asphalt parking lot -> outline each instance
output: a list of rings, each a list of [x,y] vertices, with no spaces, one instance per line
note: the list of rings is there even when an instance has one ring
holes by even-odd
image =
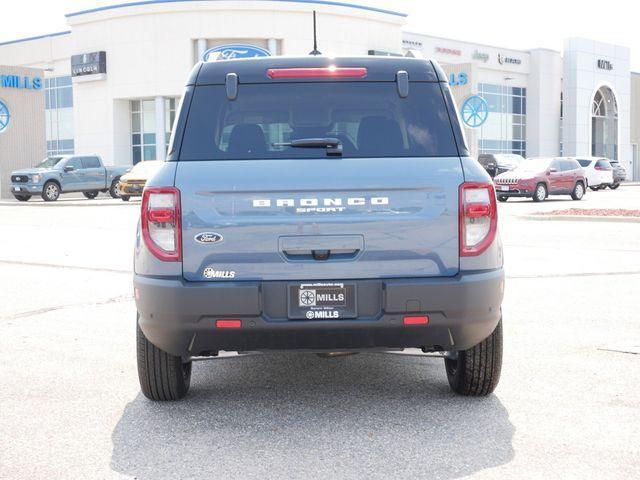
[[[576,207],[639,208],[640,186],[623,186],[616,191],[589,192],[581,203],[563,197],[541,204],[515,199],[499,206],[506,261],[507,285],[504,306],[505,355],[501,382],[494,395],[481,399],[460,398],[449,392],[442,359],[390,354],[364,354],[326,359],[311,354],[253,356],[195,363],[190,394],[181,402],[160,404],[147,401],[139,392],[135,361],[135,311],[131,284],[132,248],[139,203],[105,199],[63,199],[55,204],[0,202],[0,479],[95,478],[181,479],[192,478],[464,478],[636,478],[640,464],[640,222],[534,221],[521,218],[528,213]]]

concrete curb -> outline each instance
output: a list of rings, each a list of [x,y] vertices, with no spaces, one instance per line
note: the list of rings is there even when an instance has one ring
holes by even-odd
[[[74,201],[76,200],[68,201],[44,202],[45,201],[25,202],[14,201],[8,200],[10,201],[0,201],[0,206],[25,207],[41,207],[43,206],[48,208],[69,207],[116,207],[133,205],[140,206],[140,202],[108,201],[110,200],[102,201],[89,200],[85,201]]]
[[[524,220],[545,221],[571,221],[594,222],[607,222],[630,223],[640,223],[640,217],[609,216],[570,215],[517,215],[516,217]]]

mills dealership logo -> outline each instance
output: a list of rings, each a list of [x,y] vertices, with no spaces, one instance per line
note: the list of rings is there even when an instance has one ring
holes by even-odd
[[[0,75],[0,86],[4,88],[29,89],[27,90],[40,90],[42,87],[42,81],[41,77],[35,77],[15,75],[9,74],[11,75]]]

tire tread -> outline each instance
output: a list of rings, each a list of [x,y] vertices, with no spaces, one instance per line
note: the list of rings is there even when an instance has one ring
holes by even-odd
[[[461,395],[470,396],[484,396],[493,392],[497,386],[500,377],[502,361],[502,321],[500,320],[493,333],[487,338],[470,349],[458,352],[457,364],[455,364],[455,371],[452,370],[453,360],[445,360],[448,380],[452,389]]]
[[[136,321],[137,353],[137,361],[139,381],[142,393],[149,399],[160,401],[176,400],[181,398],[188,392],[190,380],[191,362],[187,366],[186,380],[183,376],[181,358],[171,355],[152,344],[144,335]]]

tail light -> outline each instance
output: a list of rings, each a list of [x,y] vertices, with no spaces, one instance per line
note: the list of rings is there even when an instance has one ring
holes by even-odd
[[[367,74],[367,69],[362,67],[339,67],[331,66],[329,67],[311,67],[276,69],[267,69],[267,76],[272,79],[284,79],[307,78],[364,78]]]
[[[163,261],[181,261],[182,257],[181,240],[181,227],[180,194],[179,190],[173,187],[150,187],[144,189],[142,198],[141,217],[141,227],[143,239],[147,247],[155,257]]]
[[[461,185],[459,190],[460,194],[459,228],[460,244],[460,256],[476,256],[485,251],[491,244],[495,238],[497,227],[497,210],[494,186],[489,183],[466,182]]]

